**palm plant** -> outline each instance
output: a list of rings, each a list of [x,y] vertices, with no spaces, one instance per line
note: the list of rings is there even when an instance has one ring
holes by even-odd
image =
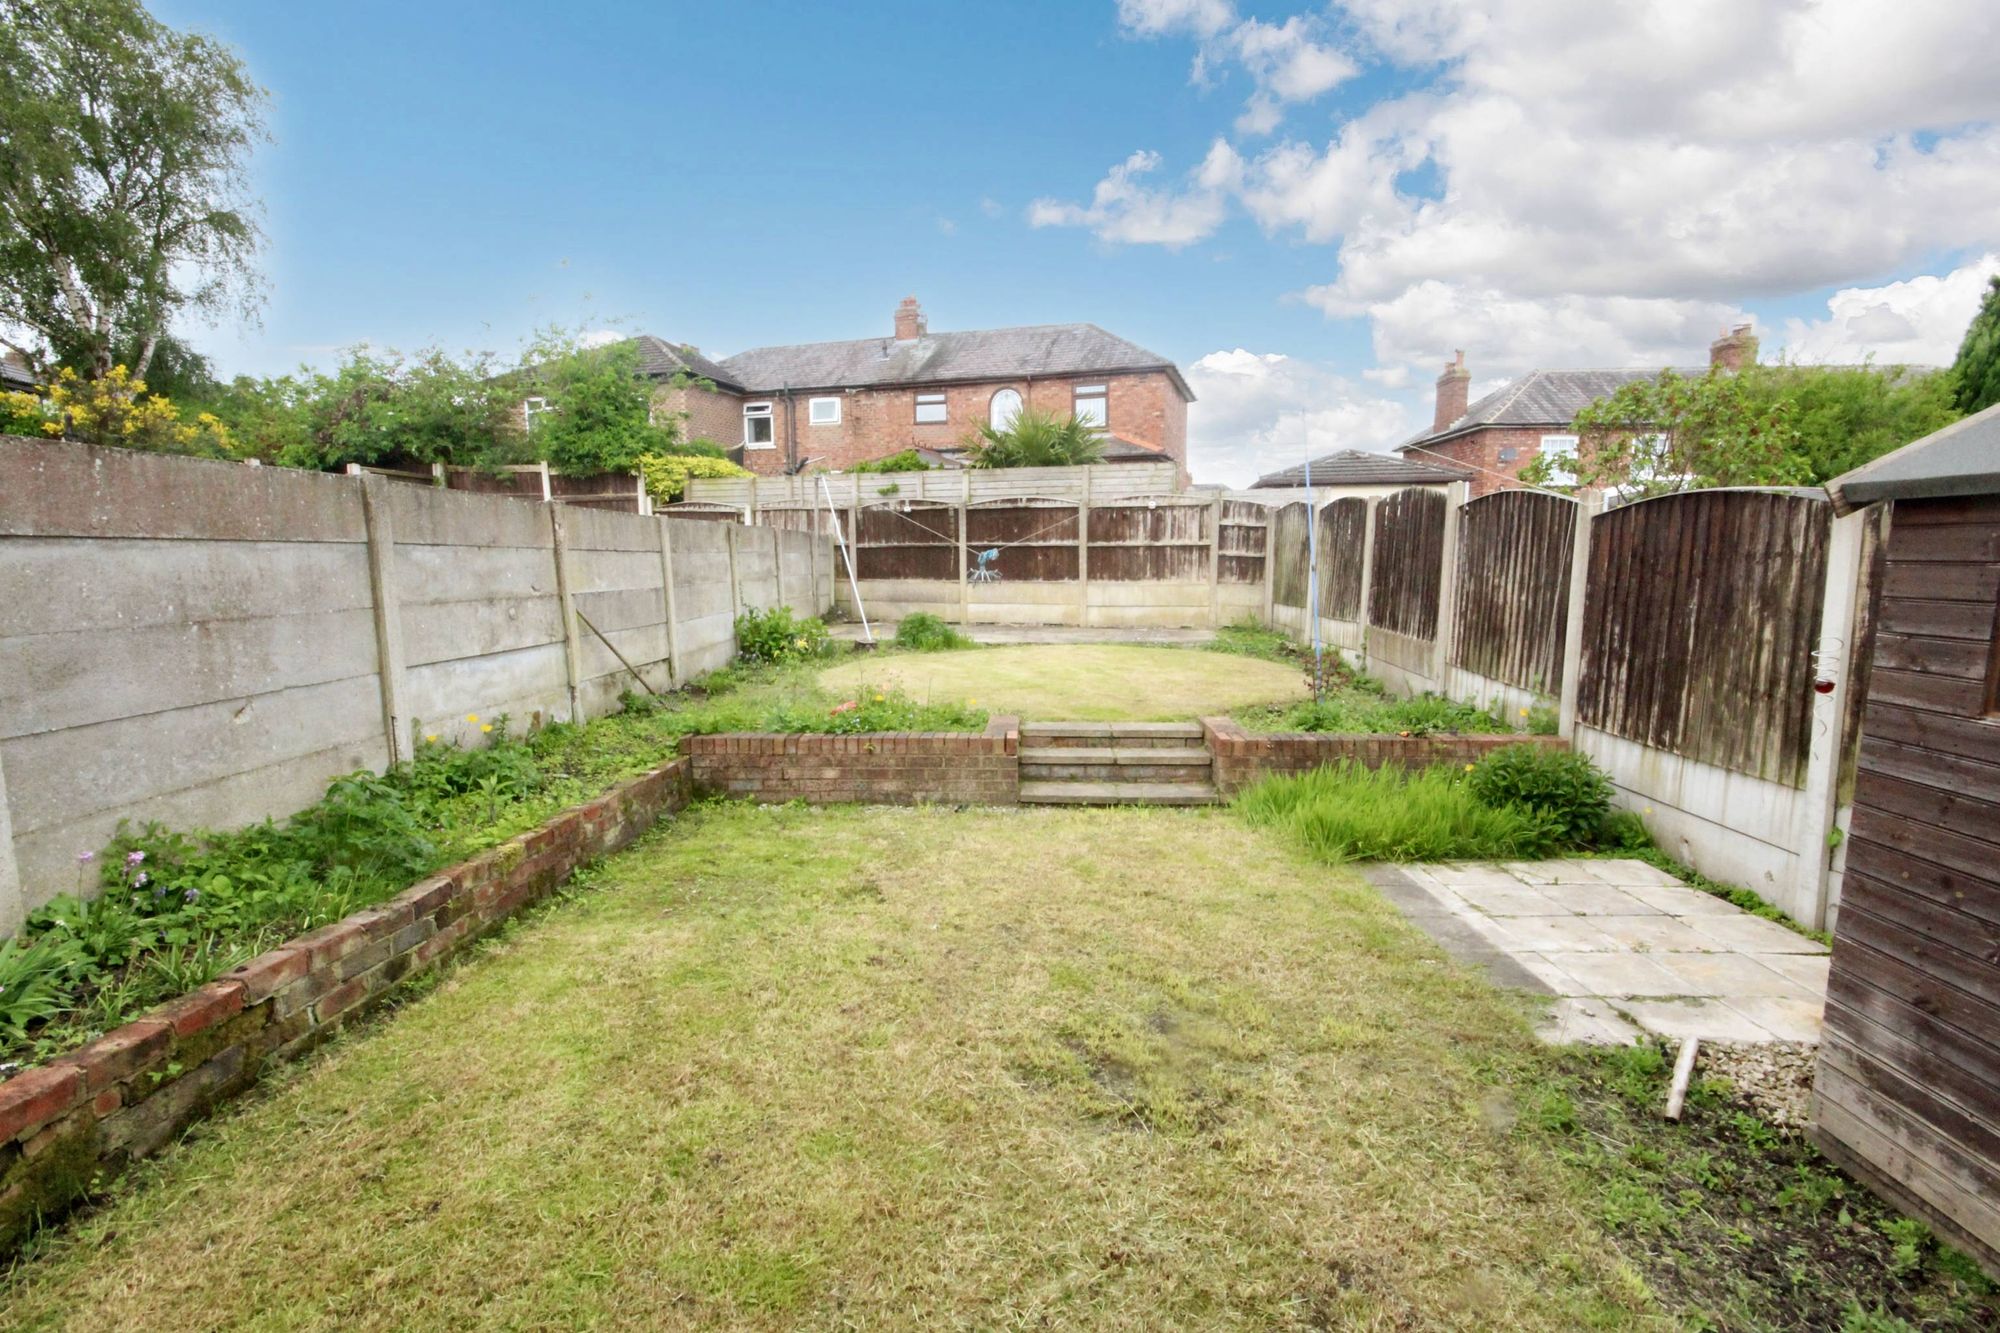
[[[966,443],[969,449],[968,466],[979,468],[999,468],[1084,465],[1101,461],[1104,445],[1097,426],[1074,416],[1065,418],[1023,407],[1003,429],[984,423]]]

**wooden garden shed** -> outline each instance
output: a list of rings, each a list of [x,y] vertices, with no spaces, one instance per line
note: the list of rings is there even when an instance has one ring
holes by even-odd
[[[1996,405],[1836,480],[1828,489],[1842,512],[1873,504],[1891,505],[1854,802],[1814,1097],[1814,1136],[1829,1156],[2000,1273],[2000,643],[2000,407]]]

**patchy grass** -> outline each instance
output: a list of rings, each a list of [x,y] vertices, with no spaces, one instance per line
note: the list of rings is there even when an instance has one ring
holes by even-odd
[[[1598,1233],[1594,1204],[1542,1138],[1522,1133],[1513,1093],[1548,1067],[1515,1001],[1449,966],[1371,890],[1215,813],[827,810],[702,807],[601,868],[588,894],[498,945],[368,1034],[337,1043],[255,1102],[209,1123],[94,1213],[47,1237],[0,1287],[0,1322],[11,1328],[798,1327],[1604,1328],[1648,1323],[1651,1297]]]
[[[1524,1132],[1551,1140],[1588,1183],[1597,1219],[1688,1329],[1841,1329],[1848,1333],[1914,1333],[1915,1329],[1991,1329],[2000,1326],[2000,1296],[1972,1262],[1832,1168],[1802,1137],[1764,1123],[1720,1081],[1696,1080],[1680,1124],[1661,1120],[1672,1062],[1660,1047],[1642,1045],[1620,1050],[1566,1052],[1539,1090],[1524,1094]]]
[[[1237,796],[1232,807],[1252,824],[1278,832],[1318,859],[1334,865],[1359,860],[1406,861],[1537,859],[1557,851],[1563,841],[1557,821],[1548,814],[1520,805],[1482,802],[1464,774],[1439,766],[1409,772],[1391,764],[1373,770],[1349,760],[1296,775],[1269,777]]]
[[[821,672],[821,688],[846,695],[892,687],[921,702],[953,702],[1036,721],[1188,720],[1204,714],[1227,713],[1254,703],[1302,699],[1307,689],[1296,669],[1254,658],[1147,645],[1078,644],[994,646],[967,653],[866,656]]]

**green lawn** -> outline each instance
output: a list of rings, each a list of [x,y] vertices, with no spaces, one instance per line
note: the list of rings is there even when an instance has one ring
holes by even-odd
[[[884,689],[900,689],[917,701],[972,701],[989,712],[1016,714],[1030,721],[1186,720],[1254,705],[1301,699],[1308,693],[1296,666],[1246,656],[1146,645],[1078,644],[1001,646],[954,652],[861,656],[821,673],[823,687],[848,697]]]
[[[10,1328],[813,1327],[1427,1327],[1569,1329],[1642,1323],[1651,1298],[1601,1237],[1568,1169],[1539,1138],[1518,1132],[1512,1087],[1546,1067],[1515,1002],[1453,969],[1356,878],[1311,864],[1220,812],[989,812],[705,807],[604,866],[577,899],[518,931],[388,1022],[340,1043],[138,1173],[115,1201],[48,1237],[0,1290],[0,1324]]]

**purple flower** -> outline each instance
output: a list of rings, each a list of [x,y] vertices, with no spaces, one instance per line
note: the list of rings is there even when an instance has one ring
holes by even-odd
[[[184,901],[188,903],[193,903],[198,899],[199,893],[197,889],[191,888],[184,894]]]
[[[149,882],[149,876],[144,872],[140,872],[133,881],[135,887],[143,886]]]
[[[128,854],[125,860],[126,865],[135,867],[140,864],[145,860],[145,852],[141,850],[134,850]]]
[[[77,860],[80,865],[88,864],[94,861],[96,856],[95,852],[89,851],[85,851],[78,854]]]

